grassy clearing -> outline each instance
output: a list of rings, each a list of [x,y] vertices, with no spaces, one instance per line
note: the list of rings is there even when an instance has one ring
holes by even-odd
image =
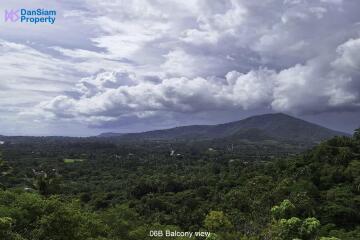
[[[65,160],[64,158],[64,163],[69,163],[82,162],[86,160],[84,159],[72,159],[66,158]]]

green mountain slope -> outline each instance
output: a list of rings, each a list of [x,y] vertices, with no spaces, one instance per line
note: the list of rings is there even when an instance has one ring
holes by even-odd
[[[268,114],[250,117],[243,120],[215,125],[198,125],[178,127],[169,129],[151,131],[140,133],[117,134],[113,133],[100,135],[100,137],[116,137],[125,140],[196,140],[211,139],[228,138],[245,139],[254,141],[269,140],[287,140],[303,142],[318,142],[322,140],[328,139],[334,136],[343,136],[347,134],[329,129],[300,119],[281,113],[277,113],[275,114]]]

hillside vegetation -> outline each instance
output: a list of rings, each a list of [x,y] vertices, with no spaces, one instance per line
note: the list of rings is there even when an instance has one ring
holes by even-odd
[[[28,151],[32,145],[2,145],[0,206],[0,239],[8,240],[78,240],[89,239],[128,240],[155,239],[149,236],[150,230],[165,231],[208,231],[212,233],[207,239],[239,240],[258,240],[262,239],[281,240],[301,239],[306,240],[336,240],[360,240],[360,129],[351,137],[336,137],[321,143],[312,149],[298,155],[282,157],[251,159],[224,151],[213,149],[200,150],[189,148],[180,155],[164,153],[162,148],[157,149],[152,145],[120,146],[116,147],[102,143],[96,144],[86,152],[83,143],[71,143],[68,152],[60,147]],[[64,162],[64,159],[85,159],[82,161]],[[158,239],[190,239],[164,237]]]
[[[310,143],[318,142],[336,136],[345,136],[347,134],[329,129],[288,115],[281,113],[277,113],[273,114],[267,114],[254,116],[238,121],[214,125],[201,125],[185,126],[168,129],[144,132],[142,133],[131,133],[125,134],[107,133],[101,134],[100,137],[105,137],[112,138],[124,141],[128,141],[140,139],[144,140],[193,140],[216,139],[225,139],[229,138],[234,139],[246,139],[254,141],[271,140],[283,141],[301,143],[305,142]]]

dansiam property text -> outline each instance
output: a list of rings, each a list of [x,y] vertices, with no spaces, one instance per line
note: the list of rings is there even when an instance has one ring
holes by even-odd
[[[41,8],[35,9],[27,9],[21,8],[23,9],[6,9],[4,13],[4,18],[5,22],[17,22],[31,24],[54,24],[55,22],[57,13],[56,10],[50,9],[45,9]]]

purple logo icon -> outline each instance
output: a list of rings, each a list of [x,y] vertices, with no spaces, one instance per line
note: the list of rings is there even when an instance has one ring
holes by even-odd
[[[18,15],[19,11],[20,10],[16,10],[10,9],[12,10],[5,10],[5,22],[9,21],[14,22],[18,21],[20,18],[19,13]]]

